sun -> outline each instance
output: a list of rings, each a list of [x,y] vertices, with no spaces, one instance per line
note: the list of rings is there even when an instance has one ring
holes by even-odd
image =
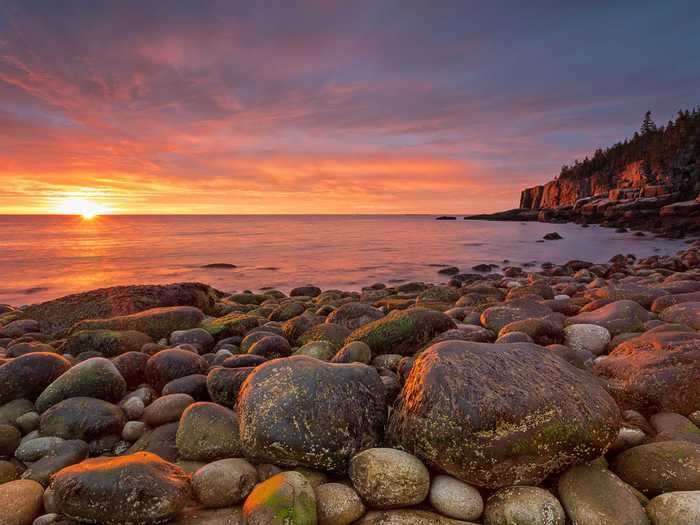
[[[57,211],[62,214],[73,215],[78,215],[87,220],[91,220],[98,216],[109,212],[109,208],[105,206],[88,199],[74,197],[72,198],[67,198],[60,203],[57,207]]]

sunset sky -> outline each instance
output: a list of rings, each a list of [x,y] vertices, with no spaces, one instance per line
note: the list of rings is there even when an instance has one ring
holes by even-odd
[[[84,199],[97,205],[97,212],[128,213],[471,213],[516,207],[521,187],[545,182],[557,174],[561,165],[633,134],[647,108],[662,125],[680,109],[700,105],[700,3],[692,1],[483,2],[455,1],[236,2],[64,1],[2,0],[0,12],[0,213],[57,213]]]

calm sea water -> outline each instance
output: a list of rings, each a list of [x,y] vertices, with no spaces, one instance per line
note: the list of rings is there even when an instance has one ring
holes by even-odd
[[[602,262],[619,253],[633,253],[639,256],[673,253],[683,248],[685,243],[616,233],[612,229],[534,223],[471,221],[436,221],[433,216],[103,216],[90,221],[68,216],[0,216],[0,303],[19,305],[37,302],[80,291],[121,284],[167,283],[182,281],[202,281],[226,291],[272,287],[286,291],[295,286],[310,283],[326,288],[358,289],[378,281],[389,283],[410,280],[441,282],[447,280],[436,273],[440,264],[456,265],[466,272],[477,263],[499,263],[506,258],[516,265],[527,262],[564,262],[573,258]],[[544,233],[559,231],[564,240],[537,243]],[[203,269],[203,265],[213,263],[235,263],[236,269]]]

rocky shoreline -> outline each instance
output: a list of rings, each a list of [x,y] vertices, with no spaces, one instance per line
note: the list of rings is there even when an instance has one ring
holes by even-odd
[[[439,269],[449,282],[439,285],[413,282],[391,287],[378,282],[355,293],[303,285],[287,294],[278,291],[226,293],[200,283],[106,288],[24,307],[0,306],[0,524],[5,525],[178,523],[208,525],[451,525],[477,523],[488,525],[692,525],[700,519],[700,240],[678,254],[641,259],[620,255],[603,264],[573,261],[531,273],[516,265],[481,274]]]

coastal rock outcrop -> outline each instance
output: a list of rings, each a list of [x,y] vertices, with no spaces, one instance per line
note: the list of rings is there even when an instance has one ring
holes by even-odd
[[[432,345],[416,359],[391,416],[388,435],[390,441],[463,481],[489,488],[496,488],[518,483],[539,483],[551,473],[572,464],[592,459],[603,453],[615,439],[620,422],[620,413],[614,401],[593,378],[540,347],[525,343],[503,345],[452,341]]]

